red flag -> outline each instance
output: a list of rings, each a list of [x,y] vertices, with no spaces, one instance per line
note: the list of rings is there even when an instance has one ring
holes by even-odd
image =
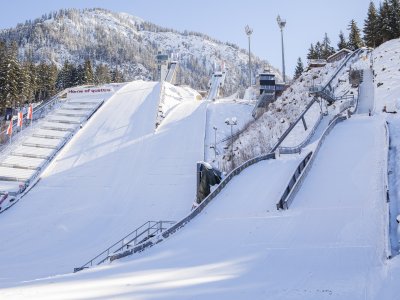
[[[21,127],[22,129],[23,121],[23,116],[22,112],[19,112],[18,115],[18,119],[17,126]]]
[[[12,134],[13,127],[12,129],[13,124],[13,120],[11,118],[9,125],[7,129],[7,135],[11,136]]]
[[[28,113],[27,118],[28,119],[32,120],[33,114],[33,110],[32,105],[31,103],[28,109]]]

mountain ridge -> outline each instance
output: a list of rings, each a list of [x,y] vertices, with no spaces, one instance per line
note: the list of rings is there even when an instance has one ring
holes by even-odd
[[[187,31],[182,32],[172,29],[162,27],[126,13],[117,13],[99,7],[89,9],[64,9],[44,15],[40,18],[19,23],[16,27],[0,30],[0,40],[15,41],[19,48],[19,58],[23,60],[29,58],[36,63],[43,62],[54,63],[60,70],[65,61],[80,63],[88,59],[92,61],[94,66],[105,63],[111,67],[118,67],[122,72],[127,80],[141,79],[153,81],[156,77],[156,68],[155,55],[159,51],[178,57],[181,68],[178,78],[179,83],[191,86],[198,89],[206,89],[210,74],[215,70],[215,66],[226,65],[227,72],[225,94],[230,94],[244,88],[248,82],[248,52],[231,43],[218,41],[205,34]],[[265,68],[269,68],[280,77],[279,71],[271,66],[268,62],[252,55],[252,73],[256,74]]]

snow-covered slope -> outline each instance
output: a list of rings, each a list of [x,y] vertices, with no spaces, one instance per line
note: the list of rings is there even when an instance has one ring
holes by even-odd
[[[384,203],[380,184],[383,155],[380,145],[384,138],[384,130],[382,122],[378,120],[371,122],[365,117],[343,123],[334,130],[323,147],[313,169],[302,190],[296,198],[292,209],[284,213],[276,212],[275,203],[291,174],[297,166],[300,158],[266,161],[253,166],[234,179],[220,195],[206,209],[202,214],[164,242],[142,253],[110,265],[74,274],[31,282],[0,292],[1,296],[17,299],[102,298],[161,299],[365,299],[366,294],[373,299],[376,294],[377,268],[384,269],[382,261],[383,246],[382,237],[383,224],[382,215]]]
[[[206,104],[195,100],[182,102],[165,120],[161,128],[155,134],[155,125],[159,99],[160,85],[153,82],[136,81],[124,86],[104,105],[61,152],[43,175],[39,183],[12,209],[3,214],[0,219],[0,233],[3,241],[0,250],[0,288],[21,281],[69,272],[75,267],[82,264],[128,233],[149,220],[178,220],[188,212],[195,198],[196,176],[196,161],[203,159],[204,133],[206,114]]]
[[[168,29],[146,22],[139,18],[123,13],[117,13],[102,9],[88,9],[82,10],[66,9],[46,15],[33,21],[27,21],[13,29],[0,30],[0,39],[18,42],[21,59],[31,55],[36,62],[43,61],[55,63],[59,68],[67,61],[80,64],[84,59],[91,59],[94,65],[104,63],[112,67],[116,66],[125,73],[127,79],[150,79],[156,77],[156,65],[155,56],[158,51],[173,55],[179,62],[181,71],[178,75],[178,82],[196,88],[205,90],[210,76],[215,66],[220,67],[223,63],[227,71],[227,77],[225,83],[225,90],[227,94],[233,93],[248,81],[246,72],[248,57],[245,51],[232,44],[219,42],[203,34],[190,32],[178,32],[172,29]],[[257,57],[253,57],[254,74],[266,67],[276,72],[279,78],[278,71]]]
[[[374,50],[373,60],[375,93],[375,97],[377,100],[375,103],[375,112],[381,112],[386,105],[387,110],[396,111],[400,108],[400,83],[399,85],[400,78],[400,39],[395,39],[381,45],[381,46]]]

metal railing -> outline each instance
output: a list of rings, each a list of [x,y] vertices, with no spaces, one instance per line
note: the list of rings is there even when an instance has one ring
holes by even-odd
[[[33,108],[32,115],[32,120],[36,120],[42,117],[44,113],[49,111],[53,109],[55,105],[59,103],[60,99],[60,96],[67,92],[67,89],[66,89],[62,91],[53,96],[47,100],[43,101],[42,103],[37,106]],[[10,142],[7,138],[6,140],[7,133],[7,129],[6,129],[0,132],[0,148],[1,150],[1,146],[8,146]],[[28,112],[23,113],[23,123],[21,130],[17,129],[14,133],[13,131],[13,136],[17,135],[20,132],[25,128],[29,126],[30,122],[27,118]],[[13,128],[18,128],[17,125],[17,119],[13,119]]]
[[[361,49],[358,49],[349,55],[344,61],[337,69],[337,70],[328,82],[324,85],[323,90],[324,90],[329,86],[339,73],[347,64],[349,61],[357,55],[358,55],[365,50]]]
[[[172,221],[148,221],[140,226],[109,247],[96,256],[80,267],[74,268],[74,273],[90,267],[101,264],[108,260],[110,258],[110,254],[114,254],[121,251],[125,248],[127,249],[143,242],[151,238],[167,229],[166,225],[170,226],[176,223]]]
[[[386,258],[389,259],[393,256],[393,252],[398,249],[392,249],[392,245],[390,237],[390,232],[396,232],[397,228],[395,230],[391,230],[391,213],[390,208],[389,185],[389,173],[390,139],[390,135],[389,128],[387,122],[384,123],[385,133],[385,137],[384,150],[385,152],[382,176],[382,187],[383,185],[382,196],[384,200],[385,198],[384,215],[385,227],[384,231],[385,235],[385,250]]]
[[[313,127],[310,131],[306,138],[299,144],[297,146],[291,147],[279,147],[279,153],[284,154],[289,154],[300,153],[302,148],[308,143],[315,133],[316,130],[320,124],[324,116],[322,113],[320,113],[318,118]]]
[[[292,190],[296,184],[298,179],[300,178],[303,171],[306,167],[311,158],[313,152],[309,152],[306,156],[300,163],[296,169],[282,195],[279,202],[276,204],[278,210],[281,209],[287,209],[290,204],[288,201],[286,201]]]
[[[133,248],[119,254],[110,257],[111,261],[127,256],[131,255],[137,252],[140,252],[160,242],[177,231],[184,226],[199,214],[224,188],[233,178],[239,174],[245,169],[250,166],[261,161],[271,159],[275,159],[275,153],[268,153],[249,160],[244,163],[229,173],[229,175],[224,178],[214,191],[213,191],[193,210],[184,218],[159,235],[157,239],[150,239]]]
[[[30,189],[37,183],[40,178],[38,178],[44,169],[45,170],[52,160],[59,152],[65,145],[69,140],[71,140],[74,135],[79,128],[78,126],[75,130],[63,138],[61,142],[53,153],[48,157],[46,162],[27,180],[25,181],[24,186],[17,194],[15,200],[7,206],[7,207],[0,211],[0,214],[7,210],[17,203],[21,198],[25,196]],[[85,121],[86,123],[90,119],[97,110],[103,105],[105,100],[104,99],[96,105],[90,112]]]
[[[299,167],[296,171],[284,192],[280,200],[277,204],[277,209],[288,209],[290,204],[292,203],[294,198],[301,186],[312,165],[313,161],[314,161],[319,150],[324,141],[327,136],[335,126],[337,124],[342,121],[346,120],[346,117],[341,115],[337,115],[332,121],[327,128],[323,133],[314,151],[309,153],[302,163],[305,161],[305,165],[301,169],[301,173],[297,174]],[[291,181],[294,180],[294,182]]]

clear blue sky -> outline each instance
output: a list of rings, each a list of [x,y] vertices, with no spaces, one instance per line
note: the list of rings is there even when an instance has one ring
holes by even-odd
[[[143,0],[139,1],[135,0],[56,0],[0,0],[1,4],[0,17],[0,28],[12,27],[21,22],[38,17],[45,13],[63,8],[83,8],[98,7],[105,8],[118,12],[126,12],[162,26],[176,29],[202,32],[220,40],[234,42],[246,50],[248,46],[244,28],[247,23],[254,31],[252,38],[252,53],[268,61],[276,67],[281,68],[280,32],[275,20],[278,14],[288,22],[284,33],[285,47],[286,73],[292,77],[298,56],[306,62],[306,54],[310,44],[322,39],[326,31],[335,47],[340,29],[347,35],[346,27],[353,17],[362,29],[370,0],[275,0],[249,0],[245,1],[237,0]],[[377,7],[380,0],[374,0]]]

